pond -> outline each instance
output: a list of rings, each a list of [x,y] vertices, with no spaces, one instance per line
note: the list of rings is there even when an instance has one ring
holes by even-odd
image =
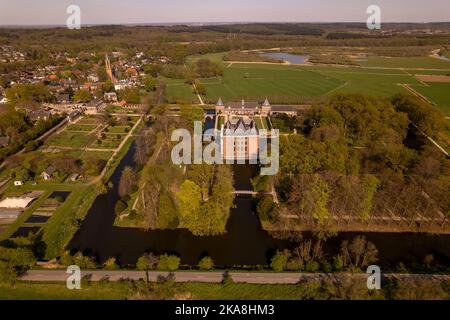
[[[162,230],[148,231],[132,228],[119,228],[113,226],[115,216],[114,207],[118,199],[117,186],[121,171],[128,165],[134,166],[133,156],[135,149],[134,144],[119,165],[111,180],[115,186],[108,194],[99,196],[95,201],[80,229],[69,245],[69,249],[73,252],[80,251],[95,257],[101,262],[111,257],[116,257],[122,265],[134,264],[143,253],[148,252],[163,253],[167,252],[179,255],[183,264],[196,265],[201,257],[205,255],[211,256],[217,265],[223,267],[235,265],[264,265],[268,263],[270,258],[277,249],[292,248],[298,244],[293,242],[275,239],[262,229],[258,218],[255,212],[255,205],[253,199],[247,196],[240,196],[236,198],[227,226],[227,233],[221,236],[205,237],[196,237],[187,230]],[[411,234],[365,233],[366,237],[375,244],[379,251],[380,265],[393,265],[398,262],[422,262],[426,254],[433,253],[437,260],[448,265],[450,261],[450,235]],[[251,189],[251,177],[257,174],[258,168],[254,166],[244,165],[235,165],[234,169],[235,175],[235,187],[240,190]],[[342,240],[351,239],[360,233],[340,233],[338,236],[325,242],[324,250],[331,255],[337,251]],[[312,234],[304,233],[304,238],[310,238]]]
[[[265,53],[261,53],[260,56],[272,58],[282,60],[290,63],[291,64],[306,64],[308,61],[309,56],[305,55],[300,55],[287,53],[279,52],[267,52]]]

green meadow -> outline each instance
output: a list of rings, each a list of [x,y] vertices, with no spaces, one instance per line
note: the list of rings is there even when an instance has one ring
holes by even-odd
[[[372,67],[395,68],[410,68],[439,69],[446,69],[450,70],[450,61],[446,61],[435,58],[429,57],[370,57],[366,60],[360,61],[358,62],[361,66],[366,67]]]
[[[192,86],[186,83],[185,79],[171,79],[165,78],[163,80],[166,84],[166,94],[170,103],[183,102],[190,103],[194,102],[198,102],[198,98],[196,96],[193,92]]]
[[[417,85],[419,86],[411,86],[414,90],[425,96],[432,102],[439,106],[442,111],[448,116],[450,116],[450,83],[439,83],[426,83],[430,86]]]
[[[344,84],[344,81],[338,79],[327,75],[322,75],[316,72],[304,69],[289,66],[277,65],[251,64],[235,64],[225,68],[223,77],[219,79],[203,79],[202,82],[206,89],[207,100],[214,101],[221,97],[227,101],[235,101],[243,98],[255,101],[267,96],[276,100],[280,97],[316,97],[324,95]]]

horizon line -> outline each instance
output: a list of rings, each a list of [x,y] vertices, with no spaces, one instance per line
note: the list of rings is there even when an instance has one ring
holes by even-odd
[[[81,27],[117,26],[169,26],[186,25],[191,26],[214,25],[248,24],[269,24],[273,23],[280,24],[366,24],[366,21],[232,21],[210,22],[212,21],[198,22],[149,22],[135,23],[131,22],[117,23],[89,23],[81,24]],[[0,28],[7,28],[11,27],[16,28],[53,28],[66,27],[66,24],[0,24]],[[450,23],[450,21],[406,21],[398,22],[386,21],[381,24],[441,24]]]

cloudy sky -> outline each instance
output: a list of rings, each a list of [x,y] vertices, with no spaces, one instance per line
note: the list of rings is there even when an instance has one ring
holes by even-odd
[[[186,22],[348,22],[365,22],[367,18],[366,10],[369,5],[375,4],[381,7],[382,13],[382,21],[389,22],[415,22],[450,21],[450,0],[276,0],[126,0],[0,0],[0,25],[64,25],[67,18],[66,8],[73,4],[80,6],[82,14],[82,24],[159,23]]]

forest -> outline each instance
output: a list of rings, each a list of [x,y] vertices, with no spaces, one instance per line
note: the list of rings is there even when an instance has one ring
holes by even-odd
[[[254,180],[255,188],[268,189],[273,183],[281,202],[279,206],[274,204],[271,197],[262,197],[258,202],[258,212],[266,228],[276,232],[312,228],[323,234],[333,234],[337,231],[367,229],[375,231],[385,230],[429,230],[438,232],[448,227],[447,222],[450,212],[450,160],[439,150],[428,142],[418,131],[434,137],[443,129],[443,117],[437,109],[411,96],[397,95],[390,99],[372,98],[360,95],[336,95],[317,105],[302,119],[295,122],[305,135],[289,135],[281,138],[280,157],[280,173],[270,181]]]

